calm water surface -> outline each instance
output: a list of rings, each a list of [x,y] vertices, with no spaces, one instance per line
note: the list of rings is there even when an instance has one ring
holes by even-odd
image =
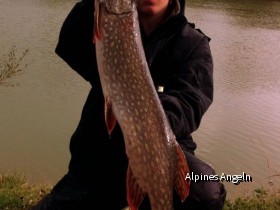
[[[263,185],[267,186],[269,181],[276,186],[280,185],[280,177],[268,178],[273,175],[280,174],[280,97],[280,1],[250,0],[245,1],[199,0],[189,0],[186,11],[188,19],[210,37],[215,69],[215,97],[214,102],[205,115],[198,131],[193,134],[198,145],[197,156],[213,165],[218,174],[240,174],[244,172],[252,176],[253,182],[236,185],[225,183],[229,193],[229,197],[234,197],[237,193],[249,191],[257,186]],[[25,172],[35,181],[46,181],[54,184],[66,173],[68,162],[70,157],[68,147],[69,139],[77,125],[83,105],[88,93],[90,86],[65,64],[54,52],[62,22],[77,0],[24,0],[0,0],[0,40],[1,56],[8,52],[11,46],[15,45],[19,56],[24,49],[30,49],[25,61],[30,65],[23,74],[8,81],[12,84],[18,84],[18,86],[0,86],[0,169],[5,171],[17,169]]]

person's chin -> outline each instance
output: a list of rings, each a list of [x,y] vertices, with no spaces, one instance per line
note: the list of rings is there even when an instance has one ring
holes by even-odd
[[[154,9],[151,7],[147,7],[143,8],[143,9],[139,11],[139,14],[142,16],[153,16],[155,13]]]
[[[152,5],[158,2],[156,1],[158,0],[142,0],[142,3],[145,5]]]

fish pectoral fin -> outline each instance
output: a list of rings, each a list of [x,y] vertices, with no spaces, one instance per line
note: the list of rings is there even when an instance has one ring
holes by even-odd
[[[105,105],[104,109],[105,115],[105,121],[109,135],[111,135],[112,132],[116,124],[116,118],[113,112],[112,106],[112,102],[106,98],[105,101]]]
[[[94,19],[94,26],[93,37],[93,41],[95,44],[96,40],[101,40],[102,38],[101,27],[100,22],[100,18],[101,12],[100,14],[101,6],[100,1],[96,0],[95,2]]]
[[[187,161],[180,146],[178,144],[177,147],[178,161],[174,187],[175,185],[175,189],[180,198],[182,202],[188,197],[190,188],[190,181],[188,180],[186,180],[186,176],[188,172],[189,174],[189,169]]]
[[[146,194],[147,193],[143,191],[137,182],[136,178],[135,178],[131,169],[130,166],[128,166],[126,183],[127,197],[127,199],[130,210],[136,210],[138,209]]]

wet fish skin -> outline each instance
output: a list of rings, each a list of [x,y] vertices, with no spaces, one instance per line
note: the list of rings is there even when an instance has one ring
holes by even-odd
[[[144,51],[142,46],[135,0],[95,0],[95,17],[94,41],[96,45],[96,52],[98,65],[98,69],[105,100],[105,118],[109,134],[111,133],[117,120],[121,128],[124,136],[126,151],[128,157],[129,163],[127,175],[127,199],[131,210],[137,209],[142,201],[145,195],[148,194],[152,210],[173,210],[173,189],[175,188],[181,199],[184,200],[188,196],[189,190],[189,184],[185,179],[186,175],[189,171],[187,163],[183,154],[170,127],[152,80],[145,57]]]

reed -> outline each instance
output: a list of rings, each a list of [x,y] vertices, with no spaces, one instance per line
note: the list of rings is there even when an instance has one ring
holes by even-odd
[[[21,73],[28,65],[28,64],[23,62],[23,60],[29,52],[29,49],[24,50],[21,55],[18,56],[16,51],[16,47],[14,46],[12,46],[7,54],[3,55],[1,59],[0,60],[0,86],[7,85],[11,85],[5,81]]]

